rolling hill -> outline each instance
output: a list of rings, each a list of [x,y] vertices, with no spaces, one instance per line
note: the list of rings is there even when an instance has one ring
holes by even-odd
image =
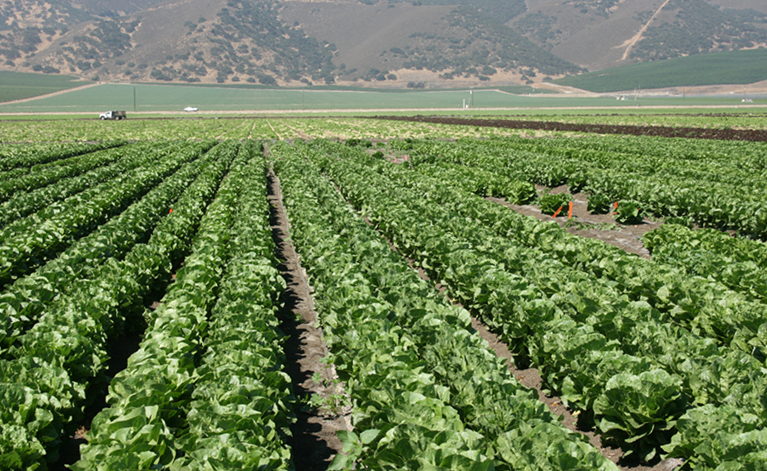
[[[537,85],[565,76],[621,65],[718,51],[747,49],[767,45],[767,8],[761,0],[369,0],[130,0],[16,0],[0,3],[0,70],[72,75],[94,81],[237,83],[241,82],[285,86],[335,84],[390,88],[448,88],[478,86]]]
[[[538,45],[567,60],[593,71],[638,62],[644,62],[711,52],[746,49],[767,45],[767,2],[755,0],[527,0],[528,11],[507,22],[507,26],[516,29]]]

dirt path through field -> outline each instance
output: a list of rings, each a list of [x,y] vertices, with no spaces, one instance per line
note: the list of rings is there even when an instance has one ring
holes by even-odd
[[[32,97],[14,100],[9,101],[5,102],[0,102],[0,104],[14,104],[27,102],[42,99],[56,96],[60,95],[74,91],[78,91],[94,87],[101,85],[101,83],[91,83],[78,87],[61,90],[43,95],[39,95]]]
[[[627,47],[621,59],[622,60],[627,60],[629,56],[631,50],[633,46],[643,38],[643,35],[655,19],[660,13],[664,7],[668,4],[670,0],[665,0],[665,2],[656,10],[652,16],[640,29],[635,35],[624,43],[618,47]]]
[[[350,430],[350,410],[344,410],[342,415],[323,413],[302,406],[314,393],[328,399],[332,394],[343,392],[335,390],[332,380],[336,377],[334,369],[325,367],[321,360],[328,355],[328,349],[322,338],[322,330],[316,327],[316,314],[306,273],[290,239],[290,226],[283,204],[279,180],[271,170],[268,175],[268,195],[271,206],[271,224],[274,240],[277,246],[277,257],[283,261],[278,268],[287,283],[283,308],[281,329],[288,337],[284,347],[289,366],[287,372],[291,377],[295,394],[300,399],[296,409],[297,421],[291,428],[293,436],[288,442],[293,450],[293,458],[296,469],[303,471],[318,471],[327,469],[333,457],[341,450],[342,446],[335,433],[340,430]],[[314,381],[313,376],[317,372],[322,378],[321,385]]]
[[[539,220],[549,222],[554,221],[569,233],[583,237],[601,240],[625,251],[647,259],[651,259],[650,253],[643,245],[642,236],[651,230],[660,227],[660,222],[647,220],[640,224],[634,225],[618,225],[611,214],[592,214],[587,210],[588,196],[582,193],[576,193],[573,197],[573,218],[569,223],[564,210],[561,216],[554,218],[541,212],[537,205],[519,205],[511,204],[500,198],[489,197],[485,199],[507,207],[521,214],[534,217]],[[552,194],[566,192],[567,187],[564,185],[550,190]],[[544,187],[536,186],[540,190]]]

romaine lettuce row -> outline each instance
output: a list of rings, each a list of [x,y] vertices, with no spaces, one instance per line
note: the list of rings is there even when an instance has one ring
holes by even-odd
[[[64,179],[75,177],[115,163],[124,155],[127,145],[122,148],[114,148],[100,151],[76,157],[68,165],[54,166],[40,169],[12,179],[0,180],[0,202],[5,202],[10,198],[19,194],[28,193]]]
[[[122,443],[110,446],[109,430],[94,438],[95,446],[78,466],[90,470],[95,456],[103,469],[116,469],[125,463],[132,462],[142,469],[164,462],[171,469],[208,469],[224,466],[239,469],[264,466],[270,469],[288,469],[290,462],[290,452],[277,438],[286,432],[291,417],[289,379],[277,370],[282,362],[274,312],[283,283],[273,266],[273,244],[268,222],[263,163],[255,159],[250,166],[232,172],[208,213],[222,215],[228,207],[230,217],[238,206],[235,222],[223,238],[211,220],[217,216],[206,216],[208,237],[201,233],[196,237],[195,250],[185,263],[185,267],[177,279],[178,289],[169,294],[189,303],[189,299],[209,305],[214,301],[209,296],[194,296],[196,289],[208,294],[217,291],[204,284],[213,282],[215,278],[204,274],[217,266],[209,257],[214,246],[222,248],[228,244],[231,259],[212,314],[209,337],[205,342],[206,353],[200,366],[184,364],[184,377],[191,381],[174,384],[170,375],[163,383],[167,385],[160,397],[152,396],[152,404],[161,414],[148,416],[141,429],[158,430],[163,440],[158,444],[153,435],[135,439],[129,444]],[[164,355],[179,358],[178,353],[200,351],[201,346],[195,347],[194,317],[188,328],[179,330],[158,317],[154,326],[192,344],[192,351],[179,344],[169,350],[154,350],[152,355],[137,358],[137,363],[161,361]],[[247,194],[237,204],[222,196],[244,188]],[[122,426],[119,433],[126,430],[124,421],[116,417],[106,429]],[[135,411],[146,407],[145,401],[139,398]],[[175,398],[173,406],[160,404],[169,398]],[[137,379],[125,373],[124,383]],[[127,416],[132,416],[130,404],[118,404],[129,410]],[[125,402],[130,402],[131,394],[122,394]],[[198,319],[198,326],[204,326],[204,319]],[[179,410],[181,416],[174,416],[172,410]],[[252,149],[244,150],[243,155],[249,155]],[[183,283],[189,277],[194,283]]]
[[[633,300],[647,300],[663,315],[659,321],[679,323],[702,335],[719,340],[725,346],[732,344],[750,354],[754,352],[754,347],[766,346],[767,338],[762,331],[767,328],[760,305],[749,302],[744,298],[711,281],[686,276],[681,271],[651,263],[598,241],[571,235],[554,224],[541,222],[521,215],[495,204],[451,188],[449,182],[433,181],[390,164],[379,164],[378,170],[420,194],[428,195],[441,204],[458,212],[462,215],[474,218],[491,227],[500,235],[542,251],[566,264],[600,278],[618,282],[613,286]],[[570,272],[566,278],[577,278]]]
[[[117,176],[136,167],[141,166],[150,161],[166,155],[174,149],[178,144],[168,143],[163,146],[156,143],[149,144],[135,144],[116,149],[112,149],[107,152],[116,155],[120,158],[115,162],[71,178],[63,178],[48,185],[32,191],[15,192],[11,197],[0,205],[0,227],[4,227],[17,220],[30,215],[37,211]],[[88,155],[79,158],[84,158]]]
[[[124,173],[118,177],[71,197],[61,204],[40,212],[32,217],[20,220],[0,231],[0,286],[9,283],[14,277],[28,273],[69,246],[72,240],[87,234],[145,194],[184,164],[197,158],[200,154],[193,152],[186,153],[182,152],[165,159],[161,163],[143,166]]]
[[[683,248],[687,247],[698,250],[705,249],[720,254],[733,262],[752,262],[763,269],[767,269],[767,245],[759,241],[738,237],[733,237],[726,233],[711,229],[703,229],[693,230],[678,224],[666,224],[647,233],[644,237],[645,246],[653,252],[655,248],[673,244],[675,247]]]
[[[526,204],[535,199],[537,193],[534,185],[523,178],[511,179],[506,175],[501,175],[477,168],[454,164],[445,163],[438,165],[424,164],[417,167],[418,171],[433,178],[457,183],[465,191],[482,196],[504,197],[509,202],[515,204]]]
[[[0,168],[3,172],[24,167],[27,172],[44,168],[51,168],[63,164],[71,164],[71,158],[127,144],[126,140],[111,140],[93,144],[71,143],[58,143],[54,144],[48,143],[40,145],[8,146],[4,146],[3,157],[0,161]]]
[[[57,296],[66,291],[71,284],[80,278],[89,278],[95,269],[110,258],[122,258],[136,243],[145,241],[159,221],[166,213],[162,208],[170,208],[183,191],[199,174],[202,169],[215,159],[211,155],[189,163],[119,215],[111,219],[92,233],[76,241],[66,250],[33,273],[17,280],[0,295],[0,323],[3,327],[0,333],[0,344],[5,350],[12,345],[15,339],[36,322],[38,316]],[[191,146],[183,152],[203,152],[212,143]]]
[[[662,216],[679,217],[689,217],[702,226],[735,230],[742,234],[761,238],[767,236],[767,214],[762,210],[760,202],[764,194],[748,194],[742,187],[691,180],[671,180],[661,177],[651,178],[626,175],[605,171],[594,171],[589,176],[589,182],[585,190],[592,194],[602,194],[614,200],[628,200],[638,202],[642,208],[651,213]]]
[[[186,428],[186,414],[194,385],[196,360],[202,353],[202,343],[225,264],[229,257],[228,243],[233,216],[242,182],[241,172],[250,157],[250,153],[239,153],[232,163],[230,171],[203,217],[193,241],[191,252],[156,310],[145,314],[148,326],[138,350],[128,360],[128,366],[111,381],[107,402],[111,405],[94,418],[87,445],[81,448],[81,459],[75,469],[114,470],[128,462],[139,460],[138,469],[171,465],[177,457],[176,430]],[[237,154],[239,144],[224,144],[227,154]]]
[[[449,391],[445,387],[437,385],[432,375],[422,372],[422,363],[412,348],[408,332],[389,319],[392,307],[389,303],[372,296],[371,286],[355,268],[350,256],[337,246],[338,237],[321,218],[309,189],[310,175],[291,149],[281,146],[271,151],[275,157],[285,159],[275,163],[291,225],[291,235],[314,284],[316,306],[321,315],[325,338],[329,345],[338,372],[354,404],[353,422],[357,432],[343,434],[347,454],[338,454],[333,469],[345,469],[360,460],[361,465],[378,469],[401,469],[426,466],[448,466],[460,462],[468,469],[492,469],[492,462],[484,453],[487,445],[479,434],[466,430],[456,410],[448,405]],[[365,441],[358,442],[360,430]]]
[[[172,469],[292,469],[291,452],[282,439],[290,434],[289,425],[293,419],[292,404],[294,400],[289,377],[281,370],[285,363],[282,347],[283,336],[279,330],[276,314],[280,306],[280,296],[285,287],[285,282],[274,267],[277,263],[269,221],[270,210],[266,195],[266,175],[263,157],[255,157],[243,171],[242,191],[231,232],[229,247],[231,255],[212,314],[205,345],[206,352],[195,372],[195,387],[187,416],[188,428],[179,434],[177,444],[186,455],[173,464]]]
[[[736,400],[734,404],[720,407],[706,405],[690,410],[677,421],[678,433],[674,436],[669,444],[663,447],[672,457],[685,457],[691,469],[712,470],[751,470],[764,469],[767,449],[767,430],[762,422],[739,407]]]
[[[422,229],[417,235],[424,243],[434,245],[429,239],[438,240],[443,233],[453,233],[466,240],[482,254],[491,256],[507,270],[518,273],[535,282],[533,286],[541,291],[541,295],[549,297],[560,309],[579,322],[588,323],[609,339],[618,340],[624,352],[653,359],[654,364],[685,377],[683,390],[687,396],[702,404],[711,400],[718,403],[730,394],[730,385],[751,381],[752,375],[760,370],[761,365],[745,353],[717,347],[712,340],[699,337],[683,328],[660,322],[660,314],[645,302],[627,302],[613,287],[609,281],[597,279],[550,259],[540,252],[513,245],[504,239],[500,239],[487,229],[444,210],[429,201],[429,196],[439,192],[439,188],[433,188],[422,196],[395,189],[392,194],[414,209],[410,217],[417,220],[423,215],[429,215],[435,224]],[[681,370],[678,365],[691,362],[696,365],[696,370],[718,369],[717,360],[728,357],[739,358],[744,366],[736,370],[740,375],[729,375],[730,384],[725,382],[689,384],[689,370]],[[455,271],[444,274],[445,280],[460,286],[460,277],[453,277]],[[471,253],[454,248],[452,257],[460,258]],[[437,233],[428,238],[423,235],[438,226]],[[472,302],[486,302],[474,293]],[[428,247],[434,257],[439,257],[440,252]],[[407,245],[416,247],[419,241],[409,241]],[[351,165],[347,161],[337,168]],[[443,248],[451,245],[439,242]],[[472,266],[468,262],[460,266]],[[464,289],[472,290],[470,285]]]
[[[541,140],[509,139],[484,141],[466,140],[453,143],[426,141],[410,142],[410,160],[416,164],[427,162],[453,162],[476,166],[518,179],[520,172],[529,181],[548,186],[555,186],[565,183],[572,187],[608,197],[613,201],[638,201],[641,208],[659,215],[693,217],[699,224],[735,230],[760,237],[767,233],[767,213],[761,210],[761,200],[765,195],[761,178],[762,168],[755,174],[742,172],[741,168],[753,164],[753,156],[745,154],[740,167],[724,160],[715,161],[707,172],[696,171],[708,160],[715,160],[712,155],[694,156],[695,166],[691,166],[685,159],[669,162],[670,156],[648,156],[634,148],[629,156],[585,149],[568,149],[574,140],[564,146],[554,147]],[[642,142],[640,138],[631,142]]]
[[[70,294],[59,299],[47,310],[33,330],[21,337],[22,347],[12,352],[17,359],[0,361],[0,392],[20,386],[30,388],[36,395],[49,395],[53,400],[40,401],[52,415],[54,427],[30,417],[13,416],[28,421],[23,423],[4,423],[3,427],[25,428],[29,441],[16,441],[4,444],[2,460],[8,458],[14,465],[10,469],[34,468],[57,459],[59,438],[73,426],[87,403],[86,390],[104,382],[107,342],[120,331],[126,315],[143,307],[143,299],[154,285],[162,280],[169,280],[171,267],[187,252],[189,241],[233,156],[221,151],[220,147],[210,151],[220,155],[217,164],[208,168],[184,193],[176,205],[176,210],[161,221],[147,244],[137,244],[121,262],[111,259],[94,272],[92,279],[78,281]],[[35,440],[45,445],[45,454],[41,458],[39,446],[33,446]],[[142,414],[157,414],[152,408],[147,408]],[[146,430],[148,434],[155,436],[159,430]]]
[[[308,216],[328,212],[327,220],[348,242],[343,243],[344,251],[355,257],[345,266],[362,268],[365,277],[376,286],[382,300],[397,300],[391,308],[396,315],[393,320],[406,329],[437,379],[450,388],[449,402],[472,429],[482,433],[491,440],[529,420],[555,421],[530,391],[522,388],[505,367],[486,347],[478,337],[470,334],[468,317],[465,311],[450,306],[442,296],[434,297],[436,291],[416,275],[401,258],[394,256],[384,241],[358,217],[350,209],[334,190],[316,173],[314,186],[323,208],[302,206]],[[579,437],[557,427],[562,432],[544,446],[556,447],[556,441],[565,441],[580,452],[575,454],[584,464],[590,461],[595,468],[611,469],[611,464]],[[335,313],[325,319],[326,329],[333,333],[353,326],[354,335],[344,334],[344,345],[354,345],[367,336],[360,335],[359,319],[355,317],[344,325]],[[372,374],[363,370],[349,375],[350,381]],[[361,286],[356,282],[349,295],[357,295]],[[397,352],[401,343],[400,337],[390,348]],[[495,466],[506,467],[499,455]],[[336,365],[343,370],[342,362],[336,357]],[[324,266],[328,258],[324,258],[319,262]],[[341,264],[332,263],[336,271]],[[302,169],[302,173],[309,173],[310,169]],[[342,295],[338,294],[331,299],[337,299]],[[534,457],[526,457],[532,462]],[[380,335],[376,342],[380,344]]]
[[[652,175],[660,171],[669,173],[674,176],[703,180],[721,181],[741,184],[745,181],[756,181],[755,171],[765,171],[765,146],[750,142],[679,139],[673,139],[644,136],[615,136],[603,135],[595,136],[581,135],[577,140],[565,136],[543,139],[530,139],[511,136],[491,144],[507,151],[520,150],[556,155],[593,163],[605,168],[618,169],[629,173]]]
[[[473,269],[469,271],[463,269],[466,264],[472,264],[464,257],[453,257],[448,247],[464,244],[466,249],[472,246],[450,232],[450,228],[434,230],[428,220],[428,208],[422,206],[418,212],[407,209],[404,201],[409,196],[383,182],[380,177],[347,161],[342,164],[328,164],[325,169],[347,196],[352,195],[352,203],[368,208],[367,215],[398,246],[417,260],[430,259],[432,268],[447,287],[452,290],[450,269],[461,275],[468,276],[463,281],[466,287],[456,296],[464,305],[473,307],[493,324],[504,323],[515,316],[509,312],[512,306],[520,306],[519,298],[526,292],[546,304],[547,297],[542,297],[533,286],[523,284],[521,296],[510,291],[507,285],[486,266],[484,270]],[[564,368],[548,370],[553,352],[548,350],[542,355],[545,335],[553,335],[563,328],[556,321],[568,317],[550,300],[551,307],[540,309],[540,303],[525,303],[530,309],[515,309],[524,313],[525,319],[516,323],[526,330],[516,333],[515,338],[525,338],[528,343],[534,345],[530,354],[541,368],[550,385],[557,390],[562,390],[561,384],[571,374],[582,384],[587,385],[592,393],[586,402],[575,403],[585,410],[605,394],[606,383],[595,383],[599,379],[609,382],[610,378],[603,374],[590,378],[581,376],[579,369],[570,364],[584,352],[593,351],[594,346],[591,340],[580,344],[572,338],[572,332],[567,336],[580,349],[571,349],[572,344],[565,345],[572,356],[563,356]],[[673,395],[645,397],[644,401],[658,405],[638,421],[633,419],[627,411],[615,403],[600,409],[600,418],[610,419],[605,424],[620,423],[620,433],[609,433],[617,428],[611,424],[602,431],[606,438],[613,438],[622,444],[627,453],[639,452],[645,460],[653,457],[659,445],[666,443],[670,437],[674,421],[684,410],[686,402],[680,390]],[[599,340],[601,348],[620,351],[615,345],[611,345],[602,334],[595,332],[583,332]],[[627,395],[634,394],[635,383],[631,382],[617,387]],[[474,252],[475,261],[487,258],[479,251]],[[534,318],[536,314],[554,315],[554,318]],[[591,369],[602,367],[601,363],[586,366]],[[430,247],[440,247],[432,257]],[[682,383],[678,376],[672,376],[675,382]],[[505,268],[501,264],[498,271],[503,272]]]
[[[732,237],[725,233],[711,229],[702,229],[693,231],[681,225],[668,223],[644,235],[644,246],[652,252],[654,263],[664,263],[681,268],[689,274],[713,279],[720,282],[729,288],[763,304],[767,302],[767,246],[761,242],[742,238]]]

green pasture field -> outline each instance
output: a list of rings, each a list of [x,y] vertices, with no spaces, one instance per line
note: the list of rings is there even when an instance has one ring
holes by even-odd
[[[698,54],[680,58],[634,64],[612,68],[554,80],[558,84],[570,86],[599,93],[632,90],[636,88],[647,89],[674,87],[728,84],[748,84],[767,80],[767,49],[730,51],[706,54]]]
[[[316,91],[373,91],[383,93],[416,93],[426,91],[421,89],[377,88],[373,89],[359,86],[331,85],[315,85],[311,86],[311,90]],[[205,88],[257,89],[266,90],[276,88],[273,86],[247,83],[239,82],[241,83],[223,85],[219,84],[201,83],[184,83],[183,86]],[[497,89],[504,92],[516,94],[545,93],[551,93],[551,91],[537,88],[527,85],[510,85],[512,86],[488,87],[475,87],[479,90],[486,89]],[[177,86],[178,84],[160,82],[152,85],[173,86]]]
[[[60,75],[49,75],[34,73],[22,73],[7,71],[0,71],[0,102],[8,102],[14,100],[24,99],[68,89],[79,87],[92,83],[90,82],[77,81],[76,77]]]
[[[253,89],[222,87],[198,87],[179,85],[126,84],[103,84],[21,103],[0,104],[0,113],[97,113],[112,109],[134,112],[181,112],[186,106],[198,107],[201,114],[207,112],[262,111],[285,111],[302,112],[335,110],[356,113],[379,110],[387,112],[417,110],[425,114],[434,110],[443,110],[455,113],[461,111],[464,99],[468,105],[472,98],[468,90],[383,92],[379,91],[349,91],[286,89]],[[485,109],[570,108],[609,107],[635,109],[647,106],[740,106],[740,97],[665,97],[620,101],[610,97],[591,98],[560,96],[515,95],[496,90],[473,90],[474,109],[464,111],[470,113]],[[767,105],[767,99],[755,99],[754,104]]]

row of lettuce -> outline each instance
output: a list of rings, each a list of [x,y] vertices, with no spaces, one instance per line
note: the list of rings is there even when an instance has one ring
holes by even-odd
[[[393,141],[392,148],[408,154],[409,160],[415,166],[425,163],[451,163],[477,167],[508,178],[551,187],[567,184],[571,192],[586,191],[599,209],[606,211],[610,202],[623,201],[656,216],[673,217],[705,227],[733,230],[743,235],[762,239],[767,237],[767,215],[763,203],[765,192],[763,182],[767,175],[767,151],[747,153],[739,148],[706,148],[706,152],[696,152],[695,141],[627,138],[612,137],[600,142],[590,138],[574,139],[526,139],[518,138],[457,141],[409,140]]]
[[[2,274],[3,291],[0,295],[0,317],[3,327],[0,331],[0,343],[4,352],[37,321],[40,314],[55,297],[67,290],[74,293],[73,282],[81,278],[90,278],[108,259],[122,260],[136,243],[146,242],[162,217],[168,213],[186,187],[217,158],[218,151],[208,153],[204,158],[199,157],[214,144],[208,142],[194,145],[182,144],[162,147],[156,152],[142,152],[145,148],[126,149],[125,164],[134,168],[87,191],[64,198],[31,215],[18,219],[0,231],[0,251],[5,269]]]
[[[275,314],[283,282],[276,269],[266,193],[265,168],[259,144],[200,142],[133,144],[122,146],[123,155],[113,163],[127,166],[115,177],[53,203],[54,207],[17,219],[0,232],[0,248],[7,266],[0,303],[2,326],[0,358],[0,391],[4,406],[0,416],[0,461],[5,469],[43,469],[57,460],[60,446],[83,420],[85,410],[109,385],[108,408],[97,415],[77,469],[153,469],[160,466],[188,469],[288,469],[290,454],[279,438],[286,436],[292,398],[289,379],[280,370],[283,359]],[[148,326],[140,350],[129,358],[127,369],[113,377],[119,366],[110,362],[110,349],[125,333]],[[179,272],[157,310],[146,309],[173,279],[173,272]],[[89,155],[101,162],[99,151]]]
[[[685,273],[717,281],[728,289],[741,294],[741,297],[763,304],[767,296],[767,250],[761,241],[741,236],[732,237],[729,233],[714,229],[693,230],[677,223],[681,221],[666,218],[666,224],[644,235],[644,246],[651,251],[656,263],[676,266]],[[573,198],[567,193],[538,195],[534,185],[528,181],[510,179],[501,174],[492,172],[482,168],[445,161],[434,163],[422,163],[413,167],[420,174],[442,181],[448,181],[475,195],[501,197],[511,204],[536,203],[544,214],[567,213],[567,202]],[[636,205],[623,201],[615,206],[606,198],[590,195],[588,201],[588,211],[596,211],[610,209],[617,223],[634,223],[641,218]],[[697,285],[701,281],[692,281]]]
[[[767,321],[763,314],[765,252],[761,243],[669,224],[647,239],[656,261],[631,256],[601,242],[572,236],[555,225],[524,217],[477,195],[494,195],[525,202],[536,194],[529,177],[488,164],[489,172],[472,165],[471,156],[499,156],[498,143],[398,142],[411,150],[411,165],[394,165],[353,146],[318,140],[310,145],[278,143],[269,151],[282,185],[293,238],[314,287],[318,312],[334,365],[353,405],[353,430],[340,433],[345,451],[334,460],[333,468],[616,469],[583,436],[566,431],[530,390],[524,389],[472,330],[468,312],[451,304],[416,273],[375,229],[508,342],[517,359],[538,366],[545,385],[572,407],[583,411],[582,423],[646,461],[660,453],[685,459],[688,466],[703,469],[757,469],[767,446],[764,362],[767,351]],[[205,141],[65,146],[58,159],[23,154],[7,157],[7,172],[22,172],[24,159],[40,158],[27,187],[18,187],[0,208],[28,208],[15,213],[0,211],[0,283],[0,392],[7,407],[0,415],[0,461],[7,469],[46,469],[96,396],[109,386],[108,407],[96,416],[76,469],[291,469],[291,450],[285,445],[293,402],[275,315],[284,284],[276,269],[266,196],[266,167],[259,144]],[[110,343],[137,326],[147,326],[139,349],[119,373],[110,362]],[[146,308],[164,292],[157,310]],[[544,177],[550,167],[532,167]],[[345,200],[369,219],[370,227]]]
[[[157,310],[145,313],[148,325],[139,349],[128,360],[128,366],[111,380],[108,408],[96,415],[86,445],[81,448],[82,459],[72,468],[85,470],[148,469],[160,467],[168,469],[287,469],[292,455],[280,438],[289,434],[288,427],[292,416],[290,378],[280,370],[285,362],[275,313],[284,283],[275,267],[274,246],[271,237],[263,158],[253,159],[253,146],[246,145],[241,148],[215,198],[202,219],[189,255]]]
[[[680,225],[668,224],[650,232],[644,236],[644,244],[652,253],[654,261],[675,266],[685,271],[689,274],[717,280],[729,288],[762,303],[767,303],[767,246],[762,242],[740,237],[734,237],[720,231],[709,229],[692,230]]]
[[[35,171],[35,167],[22,177],[13,177],[0,183],[0,228],[4,228],[21,219],[49,206],[59,211],[67,209],[58,205],[61,200],[88,190],[92,195],[94,187],[143,165],[162,154],[164,147],[166,153],[173,148],[170,144],[161,145],[144,144],[117,147],[64,159],[49,163],[50,169],[45,167]],[[25,171],[29,167],[22,167]]]
[[[520,357],[540,368],[545,384],[573,407],[584,411],[603,438],[617,442],[627,451],[648,460],[658,452],[686,459],[691,466],[701,468],[748,469],[759,464],[767,445],[764,364],[766,322],[763,305],[712,280],[691,276],[681,269],[644,260],[594,240],[575,237],[553,224],[530,219],[464,190],[465,181],[438,180],[406,165],[395,165],[351,147],[317,140],[313,145],[330,157],[318,161],[347,198],[398,247],[447,287],[450,294],[500,333]]]
[[[567,431],[538,399],[536,393],[521,386],[516,379],[471,328],[469,313],[451,304],[430,283],[422,280],[379,234],[359,216],[313,163],[325,160],[323,151],[299,144],[292,146],[281,143],[270,150],[291,224],[291,234],[313,286],[315,303],[334,366],[352,403],[354,433],[342,433],[345,449],[334,461],[332,469],[362,468],[366,469],[614,469],[615,465],[602,456],[582,435]]]

